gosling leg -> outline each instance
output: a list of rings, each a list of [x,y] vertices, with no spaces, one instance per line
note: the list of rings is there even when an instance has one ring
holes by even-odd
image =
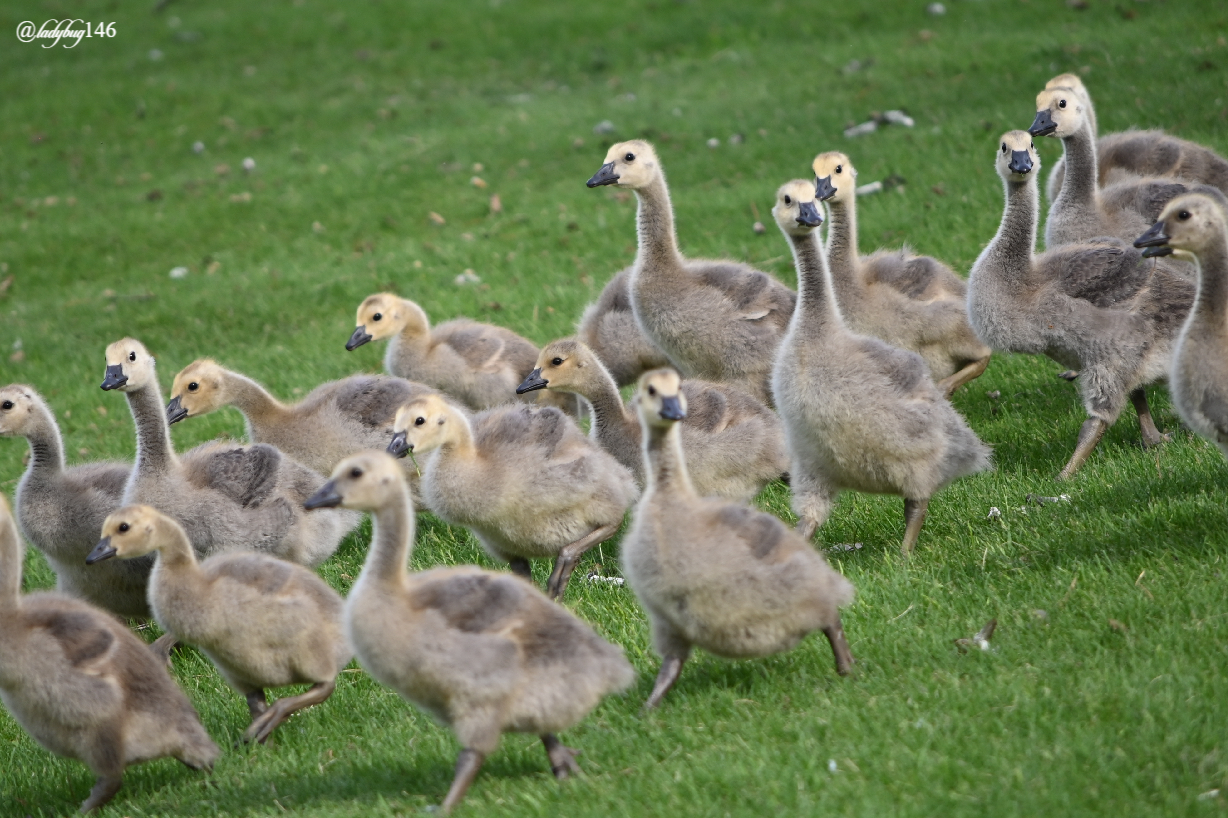
[[[86,801],[81,804],[80,813],[88,813],[99,809],[112,800],[122,785],[122,770],[121,772],[99,775]]]
[[[149,645],[150,650],[169,667],[171,664],[171,652],[179,643],[178,638],[172,633],[168,632],[157,638],[154,642]]]
[[[616,523],[597,528],[587,535],[563,548],[556,559],[553,571],[547,583],[547,592],[551,599],[559,599],[563,594],[573,571],[580,557],[588,550],[612,536],[617,530],[620,524]]]
[[[246,694],[246,700],[249,707],[250,716],[254,720],[258,718],[268,710],[268,705],[266,695],[264,689],[258,689]]]
[[[1167,441],[1171,438],[1157,429],[1152,417],[1144,388],[1141,387],[1131,392],[1130,398],[1136,410],[1142,441],[1144,448],[1149,448]]]
[[[956,390],[965,384],[978,377],[987,369],[991,356],[985,356],[966,365],[961,369],[946,378],[939,381],[937,385],[944,391],[944,395],[949,399]]]
[[[512,573],[532,581],[532,573],[530,564],[528,560],[524,558],[513,558],[509,560],[509,567]]]
[[[812,539],[818,526],[818,521],[812,518],[806,517],[800,518],[796,526],[796,531],[808,542]]]
[[[244,740],[264,743],[274,730],[293,713],[324,701],[332,694],[335,688],[335,680],[313,684],[308,690],[297,696],[279,699],[261,715],[255,719],[244,734]]]
[[[848,643],[838,613],[835,623],[822,629],[830,644],[834,655],[837,673],[842,676],[848,676],[855,662]]]
[[[657,707],[678,679],[685,660],[684,656],[668,655],[664,658],[661,668],[655,681],[653,690],[643,706],[644,711],[652,710]]]
[[[1058,475],[1058,480],[1067,480],[1083,465],[1097,445],[1109,427],[1107,422],[1098,418],[1089,418],[1083,425],[1080,431],[1077,446],[1068,463]]]
[[[908,557],[914,548],[927,514],[929,498],[915,499],[904,498],[906,527],[902,545],[903,556]]]
[[[455,776],[449,791],[439,810],[444,814],[448,814],[460,803],[476,776],[484,760],[484,755],[478,751],[470,749],[462,749],[457,759]]]
[[[575,759],[581,751],[563,745],[553,733],[545,733],[541,738],[550,762],[552,771],[558,781],[566,780],[570,775],[580,773],[581,769]]]

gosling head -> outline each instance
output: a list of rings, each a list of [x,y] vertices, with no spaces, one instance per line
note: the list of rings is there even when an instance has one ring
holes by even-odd
[[[1086,96],[1069,87],[1055,87],[1042,90],[1036,99],[1036,116],[1028,131],[1032,136],[1053,136],[1059,138],[1066,138],[1076,133],[1084,127],[1087,105]]]
[[[681,377],[674,369],[662,368],[644,373],[639,380],[634,402],[643,422],[650,427],[667,427],[685,418],[687,413],[686,397],[681,390]]]
[[[568,391],[580,382],[591,368],[590,353],[584,345],[573,337],[556,340],[546,345],[539,354],[534,368],[516,390],[517,394],[524,394],[528,392],[546,388],[562,391]]]
[[[772,214],[781,230],[788,236],[805,236],[810,234],[824,221],[817,206],[815,186],[807,180],[797,179],[786,183],[778,189]]]
[[[106,373],[100,388],[108,391],[118,389],[125,392],[136,391],[157,383],[154,358],[140,342],[130,338],[126,338],[109,345],[106,349]]]
[[[1071,90],[1085,98],[1089,97],[1088,91],[1086,86],[1078,75],[1073,73],[1064,73],[1058,75],[1047,81],[1044,87],[1046,91],[1058,88],[1066,88]]]
[[[0,436],[8,437],[25,435],[34,416],[36,397],[34,391],[26,385],[13,384],[0,388]]]
[[[1225,243],[1225,212],[1222,205],[1211,197],[1198,192],[1180,196],[1170,201],[1163,209],[1157,222],[1133,243],[1135,247],[1145,248],[1142,255],[1148,257],[1171,255],[1182,260],[1194,261],[1199,254],[1215,242]]]
[[[199,359],[185,368],[175,376],[171,391],[172,396],[166,410],[168,423],[172,424],[191,416],[203,415],[221,408],[230,403],[230,397],[225,386],[224,369],[212,359]]]
[[[397,335],[406,330],[413,330],[417,334],[429,332],[429,322],[425,313],[417,304],[391,293],[379,293],[367,297],[357,309],[356,328],[346,344],[346,350],[351,351],[371,341],[381,340]]]
[[[409,452],[422,452],[432,450],[442,445],[449,437],[455,424],[462,421],[456,412],[441,395],[427,395],[404,404],[397,412],[393,427],[394,435],[387,449],[388,454],[402,458]]]
[[[857,173],[846,154],[834,151],[820,154],[814,159],[812,166],[815,176],[815,196],[820,201],[831,201],[842,203],[853,200],[855,196],[856,178]]]
[[[1015,130],[1005,133],[1001,138],[997,153],[996,164],[999,175],[1009,182],[1022,183],[1039,175],[1040,161],[1031,137],[1026,131]]]
[[[608,151],[603,165],[587,182],[588,188],[614,184],[636,190],[648,187],[660,174],[660,165],[659,160],[651,144],[642,140],[631,140],[613,145]]]
[[[369,450],[350,456],[338,463],[329,480],[303,504],[307,510],[339,506],[362,511],[375,511],[384,506],[397,492],[406,493],[404,474],[392,457],[376,450]]]
[[[100,540],[86,558],[86,564],[91,565],[111,558],[132,559],[143,556],[159,549],[165,541],[165,536],[159,536],[159,529],[168,524],[179,525],[165,515],[147,505],[131,505],[112,512],[104,521]]]

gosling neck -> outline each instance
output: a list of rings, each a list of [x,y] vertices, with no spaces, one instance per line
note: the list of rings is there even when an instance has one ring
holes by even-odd
[[[798,280],[798,300],[791,325],[812,336],[822,336],[840,327],[842,323],[832,288],[831,279],[826,260],[820,247],[816,230],[802,235],[788,234],[794,257]]]
[[[412,555],[415,526],[411,500],[407,486],[401,481],[392,494],[378,509],[373,511],[373,535],[367,558],[356,585],[369,584],[403,586],[408,576],[407,562]]]
[[[672,494],[686,496],[697,496],[687,472],[680,436],[680,428],[678,423],[671,423],[665,427],[652,424],[642,424],[647,426],[643,447],[647,466],[647,478],[646,495]]]
[[[61,433],[49,407],[39,399],[33,402],[33,411],[30,426],[25,434],[31,453],[27,474],[29,478],[52,477],[61,473],[65,467]]]
[[[168,519],[160,519],[155,522],[155,529],[153,536],[158,544],[155,572],[168,573],[179,578],[187,576],[199,576],[201,572],[193,549],[186,533],[180,525]]]
[[[22,579],[23,554],[15,523],[10,513],[2,513],[0,517],[0,610],[11,610],[19,605]]]
[[[616,383],[606,368],[594,359],[588,366],[588,378],[575,392],[589,402],[593,409],[592,434],[607,449],[629,450],[636,455],[640,447],[639,420],[623,403]]]
[[[224,388],[230,404],[236,407],[246,418],[250,431],[275,423],[289,413],[289,409],[275,398],[261,385],[248,377],[228,371],[224,377]]]
[[[448,415],[448,421],[451,425],[447,435],[438,447],[441,455],[449,457],[456,456],[466,460],[476,459],[477,452],[472,429],[467,418],[458,411],[451,410]]]
[[[638,199],[637,220],[638,248],[635,264],[635,270],[651,269],[655,275],[683,272],[683,260],[677,246],[672,205],[663,173],[658,173],[649,185],[635,191]]]
[[[1004,213],[999,229],[973,268],[979,270],[991,270],[995,272],[995,278],[1012,287],[1023,287],[1031,271],[1038,224],[1039,194],[1035,174],[1031,174],[1023,183],[1005,179],[1005,198]]]
[[[1222,334],[1228,335],[1228,271],[1228,230],[1219,233],[1209,245],[1201,250],[1197,257],[1198,267],[1198,279],[1196,300],[1192,313],[1218,330]]]
[[[846,201],[831,200],[827,201],[830,218],[828,225],[826,247],[827,262],[832,276],[833,287],[843,303],[844,298],[860,298],[858,238],[855,193]]]
[[[419,307],[411,302],[405,302],[402,308],[411,314],[395,337],[402,347],[413,351],[416,355],[425,356],[431,346],[431,325],[424,311]]]
[[[1056,209],[1076,208],[1083,209],[1094,209],[1098,204],[1098,163],[1095,140],[1090,121],[1085,117],[1082,125],[1077,131],[1062,139],[1065,164],[1065,174],[1059,194],[1052,206]]]
[[[137,433],[137,450],[133,474],[145,476],[166,470],[176,465],[178,461],[171,442],[168,422],[166,418],[165,407],[160,388],[154,375],[153,383],[125,393],[130,407]]]

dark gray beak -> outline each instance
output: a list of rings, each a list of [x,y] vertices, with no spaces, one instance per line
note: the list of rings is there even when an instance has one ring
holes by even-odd
[[[413,449],[412,445],[407,443],[407,431],[395,432],[386,450],[387,453],[395,457],[402,458]]]
[[[365,325],[356,327],[349,340],[345,344],[347,351],[351,351],[373,340],[373,337],[365,331]]]
[[[816,199],[820,201],[825,201],[833,197],[837,193],[837,188],[831,184],[831,175],[816,179],[815,188]]]
[[[109,536],[99,541],[85,559],[86,565],[92,565],[96,563],[113,557],[118,552],[111,544],[111,539]]]
[[[685,413],[682,409],[678,396],[667,396],[662,398],[662,407],[659,413],[663,419],[675,421],[679,421],[685,418]]]
[[[340,505],[342,501],[342,497],[336,490],[335,480],[331,480],[326,483],[314,494],[309,499],[304,502],[303,507],[307,510],[312,510],[320,508],[336,507]]]
[[[817,203],[813,201],[799,203],[799,213],[796,219],[798,224],[808,227],[817,227],[822,224],[823,219],[817,207]]]
[[[1057,125],[1052,118],[1048,110],[1037,111],[1034,121],[1028,130],[1029,134],[1034,137],[1050,135],[1056,131]]]
[[[615,164],[612,161],[603,165],[598,172],[591,177],[586,183],[588,188],[613,184],[619,180],[619,176],[614,171]]]
[[[188,410],[182,407],[180,397],[176,396],[168,403],[166,411],[168,424],[173,424],[184,419],[188,416]]]
[[[1020,151],[1011,149],[1011,158],[1008,165],[1009,170],[1013,173],[1020,174],[1026,174],[1031,172],[1033,168],[1033,164],[1028,151],[1024,150]]]
[[[1144,258],[1158,257],[1171,255],[1173,251],[1171,247],[1166,246],[1170,238],[1164,232],[1165,224],[1160,220],[1141,236],[1132,243],[1135,248],[1145,248],[1142,254]]]
[[[122,365],[107,365],[104,380],[101,385],[101,388],[106,391],[110,391],[120,387],[127,383],[128,378],[123,372]]]
[[[518,395],[545,388],[548,386],[549,381],[541,377],[541,368],[539,367],[533,370],[515,390]]]

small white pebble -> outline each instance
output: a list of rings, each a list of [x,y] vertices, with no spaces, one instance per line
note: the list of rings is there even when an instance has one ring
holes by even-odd
[[[1059,494],[1059,499],[1063,501],[1068,502],[1071,500],[1070,495],[1066,494],[1061,494],[1060,496]]]
[[[256,161],[251,157],[247,157],[242,160],[241,166],[245,172],[250,173],[256,169]]]
[[[1211,800],[1219,797],[1220,793],[1220,789],[1211,789],[1198,795],[1198,800],[1202,801]]]
[[[1001,517],[1001,510],[997,507],[991,507],[988,512],[987,519],[997,519]]]
[[[170,270],[169,276],[173,279],[181,279],[186,277],[189,273],[189,269],[185,266],[176,266]]]
[[[829,759],[827,765],[828,772],[834,774],[839,772],[837,763],[835,759]]]
[[[707,140],[707,146],[713,149],[717,148],[721,145],[720,140],[714,137]]]
[[[455,277],[454,283],[459,286],[463,286],[469,284],[477,284],[481,283],[481,278],[471,269],[467,268],[460,274]]]
[[[192,146],[192,151],[196,154],[200,154],[204,152],[205,148],[205,144],[201,141],[195,141]]]
[[[942,3],[934,2],[928,5],[926,9],[929,14],[939,16],[946,13],[946,8]]]
[[[765,233],[766,229],[764,225],[761,221],[755,221],[752,226],[753,232],[760,235]]]
[[[14,351],[21,351],[23,348],[23,342],[21,338],[16,338],[11,346]]]

